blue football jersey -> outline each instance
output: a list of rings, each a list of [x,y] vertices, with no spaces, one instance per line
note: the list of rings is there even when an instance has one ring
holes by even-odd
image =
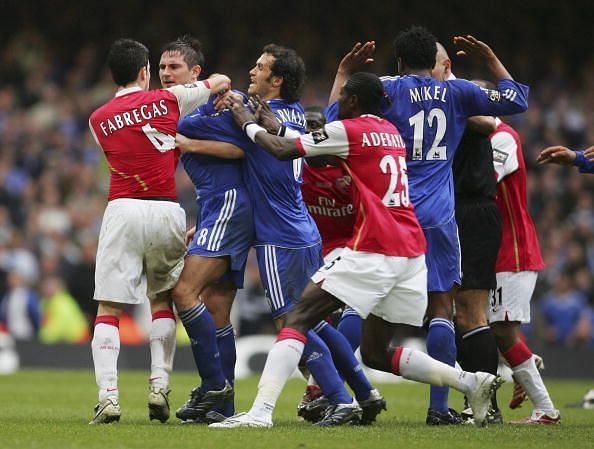
[[[198,197],[219,193],[244,186],[242,160],[223,159],[199,154],[186,153],[181,156],[182,164],[193,183]],[[252,143],[246,138],[241,139],[232,135],[220,135],[218,128],[212,126],[212,121],[206,118],[216,116],[216,110],[212,106],[212,96],[209,102],[183,118],[178,124],[177,132],[191,139],[223,141],[241,147],[246,141]]]
[[[246,155],[243,165],[243,178],[251,198],[254,214],[256,245],[273,245],[288,248],[300,248],[317,244],[321,239],[315,223],[309,214],[301,196],[302,170],[302,158],[291,161],[280,161],[252,142],[235,123],[231,111],[224,111],[213,115],[198,115],[188,118],[194,123],[191,129],[184,127],[185,118],[179,125],[179,132],[191,138],[225,141],[236,145],[243,149]],[[304,111],[299,103],[288,103],[283,100],[272,100],[268,103],[280,122],[289,128],[304,132],[305,126]]]
[[[382,81],[388,98],[382,112],[385,118],[391,121],[399,130],[405,142],[407,150],[410,195],[420,222],[423,227],[437,226],[447,223],[454,214],[454,188],[452,170],[454,155],[464,132],[468,117],[476,115],[503,116],[522,112],[527,109],[528,87],[512,80],[499,81],[497,90],[484,89],[466,80],[438,81],[430,77],[409,75],[401,77],[383,77]]]
[[[494,116],[515,114],[527,110],[528,87],[512,80],[503,80],[498,83],[498,90],[484,89],[466,80],[461,79],[445,81],[438,81],[430,77],[410,75],[399,77],[381,77],[387,97],[382,108],[383,116],[396,126],[405,141],[407,152],[407,161],[410,196],[420,223],[424,228],[446,224],[454,215],[454,188],[452,170],[454,155],[464,132],[468,117],[476,115],[487,115]],[[326,113],[328,121],[337,119],[337,102],[327,108]]]

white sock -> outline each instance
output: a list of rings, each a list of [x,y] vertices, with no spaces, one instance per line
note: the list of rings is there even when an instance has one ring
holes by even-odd
[[[556,410],[540,374],[535,364],[534,355],[524,362],[512,368],[514,378],[522,387],[526,392],[528,396],[533,403],[535,409],[541,410],[547,413],[556,413]]]
[[[108,324],[100,323],[95,325],[94,335],[91,346],[96,378],[96,382],[99,389],[99,402],[103,401],[106,397],[119,397],[119,393],[117,383],[117,363],[120,347],[119,327]]]
[[[248,414],[267,420],[271,420],[273,411],[276,403],[286,382],[296,368],[302,355],[304,347],[304,342],[292,338],[288,338],[276,342],[268,355],[264,369],[259,382],[257,395],[251,408]]]
[[[168,318],[153,319],[150,332],[151,370],[151,374],[149,380],[150,384],[167,389],[169,385],[169,380],[173,366],[173,362],[176,346],[176,319]]]
[[[402,348],[398,370],[401,376],[407,379],[421,382],[437,386],[449,386],[465,394],[473,390],[476,384],[476,379],[472,374],[455,368],[434,359],[428,355],[421,351],[408,348]]]

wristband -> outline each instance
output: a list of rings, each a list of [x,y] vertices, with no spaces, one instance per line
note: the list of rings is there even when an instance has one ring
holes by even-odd
[[[252,121],[246,121],[242,126],[242,130],[245,134],[247,126],[251,124],[256,124],[256,122]]]
[[[286,126],[281,124],[281,125],[278,131],[277,132],[277,136],[284,137],[285,137],[286,130],[287,130]]]
[[[245,127],[244,131],[249,138],[255,143],[255,138],[257,133],[261,131],[262,131],[266,132],[266,130],[260,126],[255,123],[251,122],[253,123],[250,123],[246,126]]]

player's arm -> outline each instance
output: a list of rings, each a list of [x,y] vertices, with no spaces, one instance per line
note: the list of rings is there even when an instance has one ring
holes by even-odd
[[[197,81],[193,83],[184,85],[177,85],[167,89],[177,97],[180,110],[180,116],[182,117],[193,111],[198,107],[206,103],[211,95],[215,95],[230,89],[231,83],[230,78],[225,75],[217,74],[204,81]]]
[[[497,80],[497,90],[493,90],[481,88],[471,88],[462,80],[455,80],[451,82],[462,88],[467,112],[471,115],[509,115],[524,112],[528,106],[528,86],[514,81],[511,75],[490,47],[485,43],[472,36],[454,36],[454,44],[459,48],[457,56],[467,56],[478,60],[490,73],[493,79]]]
[[[244,151],[235,145],[230,143],[210,140],[203,140],[191,139],[179,133],[176,136],[176,145],[182,153],[191,153],[217,157],[225,159],[239,159],[244,157]]]
[[[236,122],[244,131],[250,139],[279,160],[297,159],[303,156],[314,156],[329,155],[344,156],[348,155],[348,138],[341,122],[333,122],[318,131],[295,138],[289,138],[272,135],[256,123],[254,114],[240,101],[234,100],[230,105]]]
[[[473,131],[483,135],[487,136],[491,134],[495,131],[497,127],[495,118],[491,116],[474,116],[468,118],[467,123],[468,128]]]
[[[491,144],[493,151],[493,161],[497,179],[499,183],[502,179],[518,170],[519,166],[517,152],[520,150],[515,140],[511,134],[505,131],[501,131],[494,134],[491,138]]]
[[[545,149],[538,155],[537,161],[540,165],[544,164],[573,165],[577,167],[581,173],[594,173],[594,145],[583,151],[574,151],[568,148],[561,146],[553,146]]]
[[[375,50],[375,41],[368,41],[363,44],[361,42],[357,42],[353,47],[343,58],[339,64],[329,98],[328,105],[338,100],[340,94],[340,90],[344,83],[349,79],[351,75],[361,70],[365,70],[365,66],[374,62],[372,57]]]

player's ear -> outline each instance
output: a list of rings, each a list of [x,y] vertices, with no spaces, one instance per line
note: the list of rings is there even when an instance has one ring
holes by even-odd
[[[196,65],[191,68],[192,77],[193,75],[197,81],[198,80],[202,70],[202,68],[200,65]]]
[[[284,80],[282,76],[273,76],[271,81],[273,82],[271,83],[274,88],[279,88],[281,87]]]

